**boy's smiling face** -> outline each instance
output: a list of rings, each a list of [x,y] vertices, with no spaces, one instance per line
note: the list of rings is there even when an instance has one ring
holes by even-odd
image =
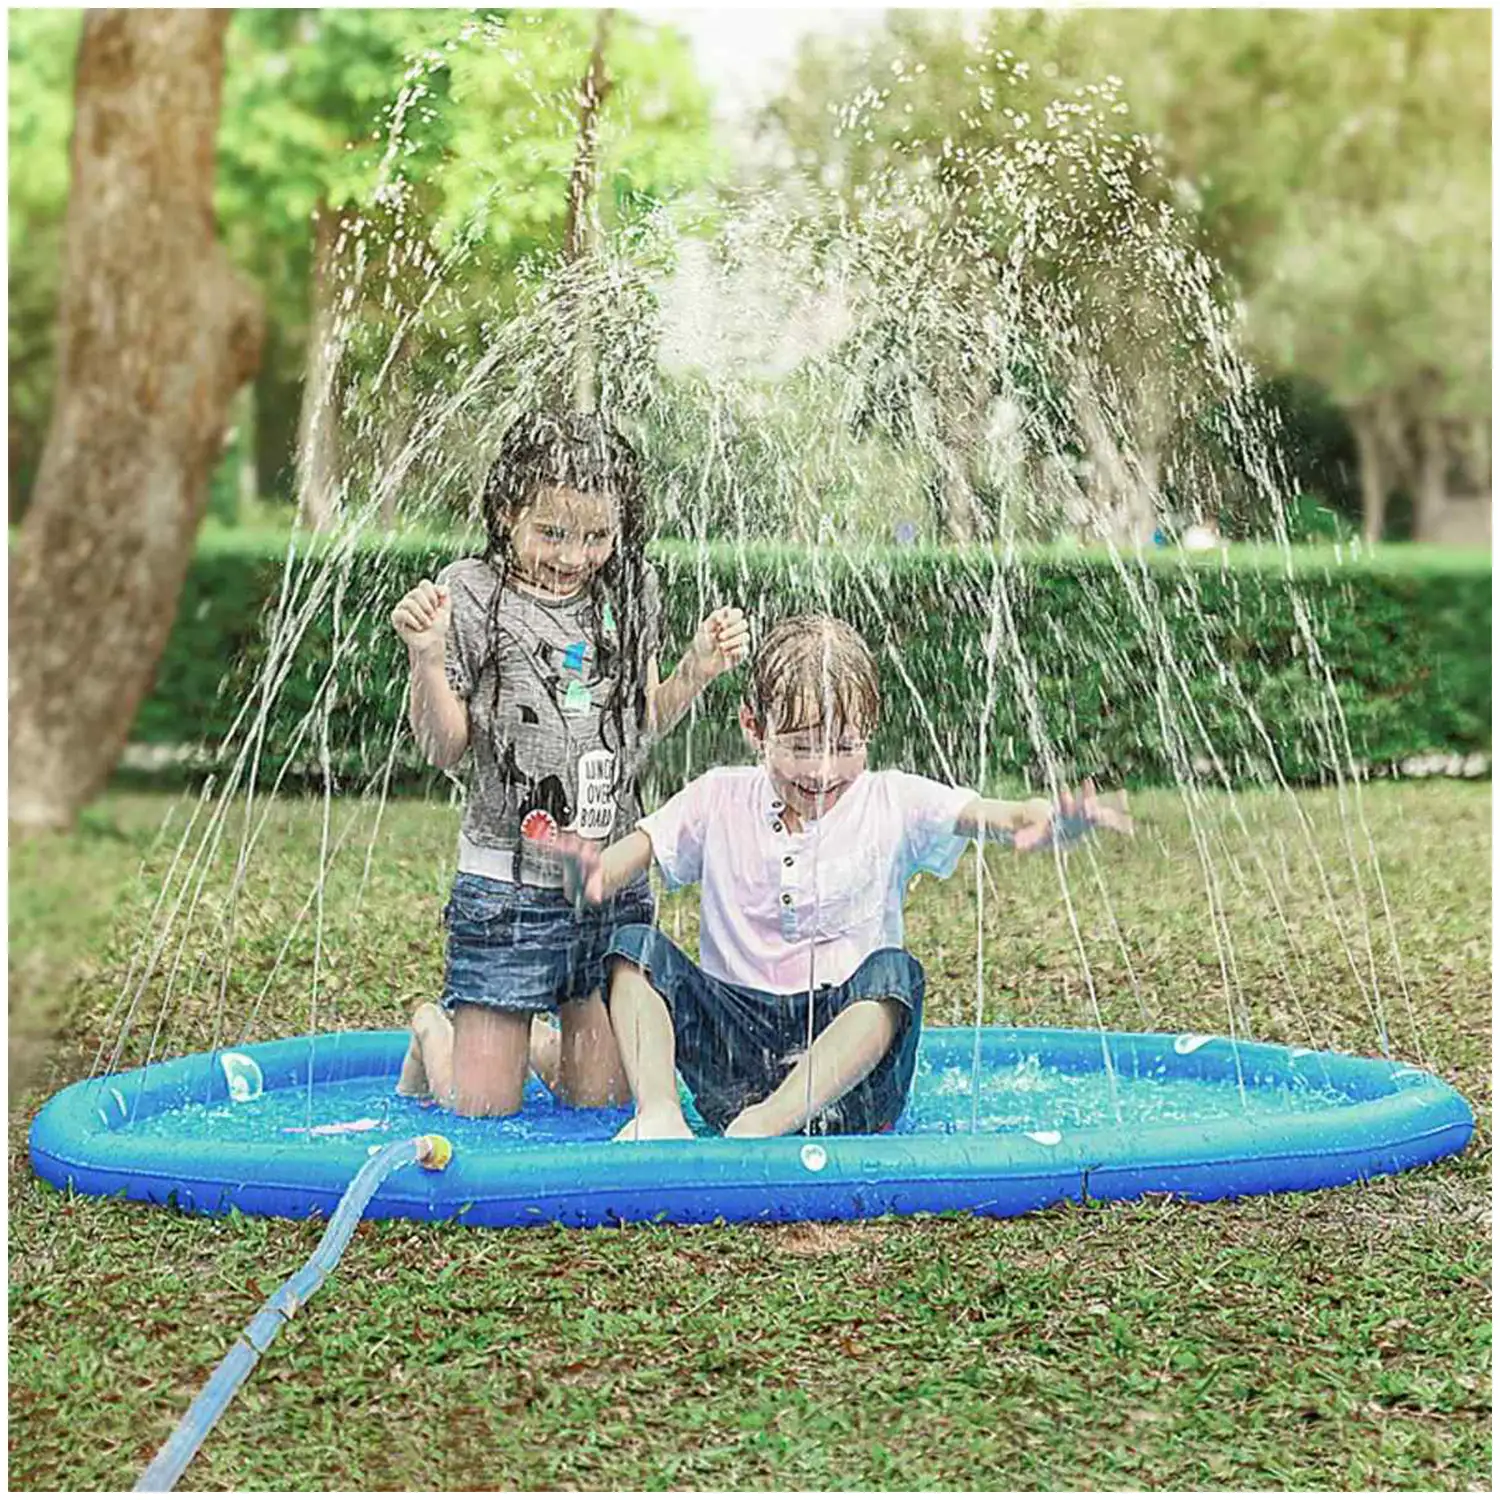
[[[763,731],[748,706],[742,705],[740,712],[741,728],[763,759],[777,796],[800,820],[815,820],[829,813],[867,767],[868,741],[857,725],[838,726],[825,723],[785,727],[772,724]]]
[[[739,718],[744,734],[762,760],[791,826],[820,818],[838,804],[866,768],[869,739],[879,722],[880,698],[875,660],[867,644],[851,625],[827,614],[808,614],[784,619],[769,632],[756,651]]]

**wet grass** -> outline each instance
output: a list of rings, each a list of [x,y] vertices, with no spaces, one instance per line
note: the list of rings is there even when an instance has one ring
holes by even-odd
[[[986,1021],[1107,1025],[1224,1031],[1373,1052],[1382,1020],[1398,1053],[1422,1057],[1475,1103],[1480,1129],[1465,1156],[1402,1177],[1329,1192],[1227,1203],[1069,1206],[1009,1222],[950,1217],[829,1225],[490,1232],[399,1223],[362,1225],[332,1282],[284,1333],[206,1443],[185,1482],[205,1489],[1489,1489],[1490,791],[1486,784],[1367,786],[1358,804],[1333,792],[1204,800],[1191,819],[1178,798],[1138,798],[1139,837],[1071,859],[1071,921],[1050,859],[990,855],[981,926],[972,858],[950,882],[919,881],[908,907],[908,941],[928,968],[930,1022],[972,1022],[981,930]],[[111,796],[75,836],[13,845],[11,854],[10,1487],[38,1489],[128,1488],[261,1300],[308,1256],[321,1226],[247,1219],[213,1221],[57,1193],[28,1174],[24,1130],[46,1092],[83,1072],[120,1026],[116,1000],[188,810],[159,797]],[[274,804],[235,903],[226,900],[240,829],[228,828],[199,913],[162,957],[178,978],[140,994],[131,1035],[161,1027],[158,1056],[228,1035],[279,1035],[308,1025],[392,1024],[438,981],[438,917],[455,828],[452,810],[413,803],[387,807],[366,868],[376,809],[334,805],[328,838],[348,832],[324,891],[321,942],[312,933],[322,804]],[[674,898],[661,920],[691,945],[693,904]],[[233,920],[235,957],[218,1004],[225,925]]]

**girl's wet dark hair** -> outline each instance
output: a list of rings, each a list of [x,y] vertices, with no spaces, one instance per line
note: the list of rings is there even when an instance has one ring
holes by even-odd
[[[499,575],[486,626],[486,657],[495,662],[501,649],[500,606],[511,563],[511,531],[544,488],[559,487],[608,498],[615,506],[619,527],[617,542],[609,561],[589,580],[590,634],[595,646],[597,672],[613,676],[602,728],[605,745],[615,753],[615,793],[632,775],[626,722],[643,734],[647,719],[645,573],[646,508],[638,455],[628,441],[599,414],[542,410],[519,417],[506,432],[482,487],[481,504],[487,539],[484,557]],[[614,619],[615,637],[612,652],[604,647],[606,606]],[[499,673],[495,674],[495,706],[498,711]]]

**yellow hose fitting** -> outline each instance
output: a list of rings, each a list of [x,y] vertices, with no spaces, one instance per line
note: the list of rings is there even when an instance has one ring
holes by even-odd
[[[452,1159],[454,1147],[447,1138],[438,1134],[430,1134],[418,1138],[417,1162],[423,1167],[432,1171],[442,1171]]]

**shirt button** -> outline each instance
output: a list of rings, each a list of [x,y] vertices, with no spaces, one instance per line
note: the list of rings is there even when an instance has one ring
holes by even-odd
[[[791,867],[794,863],[794,857],[790,855],[786,855],[783,860],[784,866]]]
[[[783,906],[791,906],[793,899],[791,893],[783,893],[781,899]]]

